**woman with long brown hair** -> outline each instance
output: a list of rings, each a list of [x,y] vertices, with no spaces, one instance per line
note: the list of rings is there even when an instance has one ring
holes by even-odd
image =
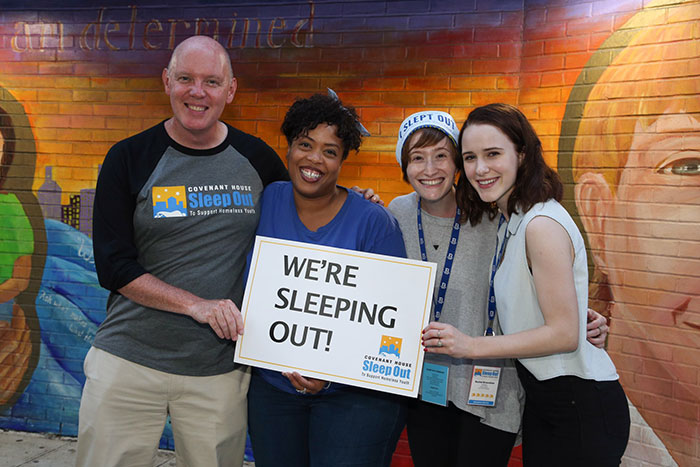
[[[629,437],[629,413],[626,399],[613,364],[605,351],[585,341],[588,295],[588,278],[585,246],[581,235],[570,216],[560,204],[563,188],[558,176],[544,161],[540,140],[526,117],[515,107],[504,104],[490,104],[473,110],[461,130],[460,137],[463,172],[469,183],[461,185],[458,195],[459,204],[469,218],[499,217],[498,241],[492,264],[489,305],[498,317],[504,336],[471,337],[445,323],[431,323],[424,332],[423,341],[428,353],[442,353],[461,358],[487,359],[516,357],[518,374],[526,394],[523,422],[523,457],[526,466],[566,465],[618,466]]]

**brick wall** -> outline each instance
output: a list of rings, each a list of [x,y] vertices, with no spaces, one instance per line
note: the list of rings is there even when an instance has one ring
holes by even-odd
[[[104,314],[105,292],[96,285],[91,253],[89,212],[96,178],[103,156],[112,143],[167,118],[171,111],[159,77],[174,45],[196,32],[212,35],[230,51],[240,88],[224,116],[226,121],[265,140],[283,156],[286,150],[278,125],[292,99],[333,88],[346,103],[355,105],[372,136],[345,162],[340,183],[375,188],[387,202],[408,190],[393,156],[398,124],[411,112],[430,108],[449,111],[460,124],[473,107],[496,100],[516,104],[529,116],[544,143],[546,161],[559,170],[567,185],[566,204],[585,232],[590,250],[593,304],[611,314],[609,349],[634,408],[635,422],[626,461],[630,465],[694,465],[700,461],[700,299],[698,150],[700,118],[700,2],[667,0],[526,0],[493,2],[486,0],[349,1],[256,1],[207,7],[191,0],[94,3],[36,1],[28,8],[24,2],[8,1],[0,12],[0,123],[4,142],[2,171],[3,245],[0,282],[13,292],[0,296],[0,426],[75,435],[82,374],[81,361]]]

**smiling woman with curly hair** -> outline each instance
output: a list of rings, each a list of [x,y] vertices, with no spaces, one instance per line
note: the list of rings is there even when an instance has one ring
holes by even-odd
[[[281,128],[289,144],[287,159],[291,182],[271,183],[264,191],[257,235],[401,257],[406,257],[403,240],[397,221],[383,207],[365,200],[363,196],[336,184],[341,168],[350,151],[360,148],[363,129],[354,109],[343,105],[335,95],[317,95],[297,100],[288,110]],[[295,467],[341,465],[370,466],[388,466],[404,422],[404,408],[399,396],[319,380],[296,373],[283,373],[257,368],[253,371],[248,397],[249,427],[256,465],[262,467],[290,466]]]

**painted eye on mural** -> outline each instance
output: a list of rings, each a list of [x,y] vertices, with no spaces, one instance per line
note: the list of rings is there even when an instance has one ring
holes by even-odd
[[[657,170],[657,173],[667,175],[700,175],[700,157],[687,157],[673,160]]]

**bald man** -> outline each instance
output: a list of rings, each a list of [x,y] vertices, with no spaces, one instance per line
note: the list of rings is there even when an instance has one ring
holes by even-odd
[[[94,208],[94,248],[96,268],[101,285],[110,291],[106,318],[100,326],[84,364],[86,379],[79,415],[78,466],[152,466],[167,415],[171,417],[178,466],[233,466],[242,464],[246,433],[246,395],[250,376],[248,370],[233,363],[234,342],[242,332],[242,319],[238,307],[242,298],[245,257],[251,247],[260,212],[259,198],[266,184],[288,178],[286,168],[275,152],[261,140],[219,121],[224,108],[233,100],[237,86],[228,54],[219,43],[203,35],[186,39],[176,48],[162,78],[174,115],[164,122],[114,145],[106,156],[98,180]]]

